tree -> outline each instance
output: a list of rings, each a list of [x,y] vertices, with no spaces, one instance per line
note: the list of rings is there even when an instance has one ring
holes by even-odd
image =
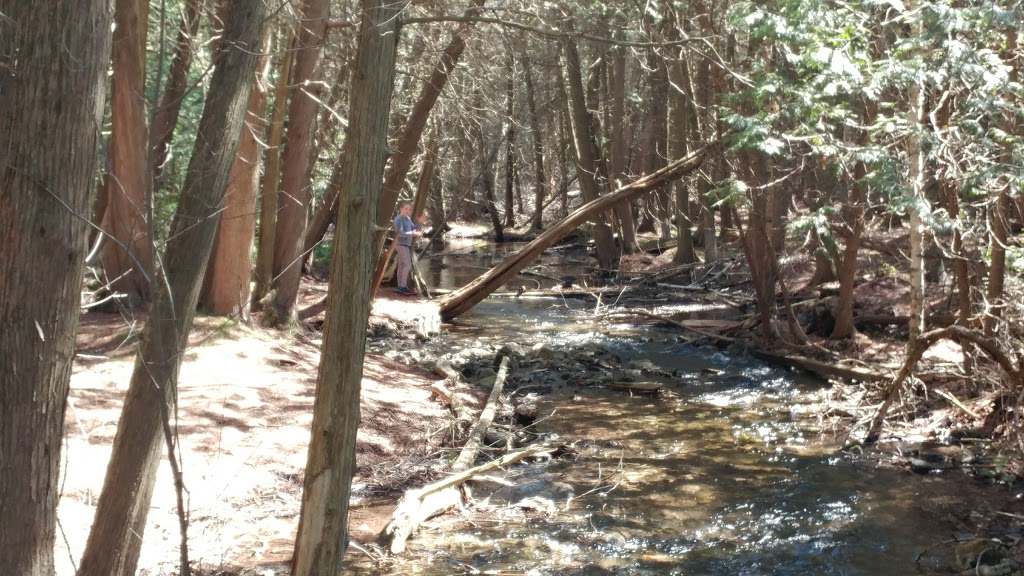
[[[588,203],[595,201],[600,195],[596,176],[598,169],[594,149],[589,116],[585,102],[582,81],[582,69],[576,44],[570,35],[573,31],[573,23],[569,20],[566,25],[567,34],[562,41],[565,74],[573,135],[575,143],[578,176],[584,200]],[[594,215],[594,233],[597,252],[598,264],[602,269],[609,270],[613,269],[618,259],[611,229],[603,212]]]
[[[231,168],[235,158],[255,72],[267,7],[263,0],[231,0],[228,5],[225,31],[215,65],[194,148],[164,256],[163,278],[154,283],[155,288],[149,317],[141,338],[132,377],[119,423],[94,522],[78,572],[79,576],[133,576],[135,571],[163,444],[169,444],[171,461],[175,461],[169,415],[175,406],[177,378],[189,335],[203,275],[209,257]]]
[[[292,71],[289,101],[287,138],[281,160],[282,172],[278,189],[277,220],[274,241],[273,278],[271,286],[275,293],[272,307],[264,314],[264,322],[273,325],[292,321],[301,275],[301,247],[306,224],[306,215],[310,199],[311,165],[315,121],[317,117],[318,106],[313,85],[320,77],[324,41],[329,12],[328,0],[307,0],[303,7],[301,25],[297,35],[295,62]]]
[[[340,574],[348,537],[348,506],[355,467],[355,452],[366,328],[369,313],[371,272],[376,256],[373,232],[385,163],[388,117],[394,81],[397,46],[397,23],[402,3],[385,0],[362,0],[359,49],[356,57],[347,137],[343,149],[340,204],[335,234],[322,355],[318,374],[310,444],[304,482],[303,498],[292,571],[293,576]]]
[[[531,59],[527,53],[522,56],[523,73],[526,90],[526,100],[532,140],[532,149],[534,161],[535,177],[534,213],[531,222],[531,230],[541,230],[543,226],[543,215],[544,201],[547,195],[545,183],[546,175],[544,167],[544,151],[542,135],[540,129],[531,64]]]
[[[0,198],[0,260],[5,274],[0,275],[0,370],[5,378],[0,390],[0,573],[21,576],[49,576],[53,574],[58,486],[65,410],[80,302],[79,291],[86,247],[89,195],[97,162],[107,65],[111,49],[109,5],[104,0],[0,0]]]
[[[267,92],[265,81],[269,73],[266,54],[269,49],[270,30],[267,26],[261,55],[248,103],[246,118],[236,158],[232,166],[227,190],[212,253],[207,268],[199,301],[200,307],[214,315],[237,315],[247,320],[252,272],[252,248],[256,225],[256,206],[259,178],[260,142],[264,139]]]
[[[106,242],[103,258],[104,271],[115,292],[124,294],[129,305],[136,306],[149,299],[149,279],[153,271],[153,253],[150,239],[151,221],[151,177],[148,170],[148,123],[145,93],[146,45],[148,5],[147,0],[115,0],[115,27],[113,35],[112,122],[109,150],[109,169],[104,178],[104,187],[107,198],[104,227],[117,242]]]

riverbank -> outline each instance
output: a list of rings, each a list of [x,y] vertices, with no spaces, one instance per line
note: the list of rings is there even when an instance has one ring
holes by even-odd
[[[200,574],[234,574],[253,567],[284,571],[291,553],[299,507],[320,340],[315,316],[303,329],[282,332],[266,331],[219,319],[200,318],[182,371],[180,428],[191,511],[190,546]],[[516,406],[557,391],[604,390],[613,384],[645,383],[677,377],[655,363],[623,363],[583,341],[535,346],[528,335],[472,336],[455,325],[437,326],[437,305],[429,300],[397,295],[383,287],[375,300],[368,336],[363,393],[363,414],[357,448],[358,473],[351,517],[352,537],[369,549],[390,516],[399,491],[445,476],[452,452],[459,447],[495,376],[495,357],[501,350],[515,360],[507,391],[513,398],[499,414],[500,424],[509,425]],[[94,464],[106,461],[132,365],[132,345],[144,319],[89,314],[83,318],[67,419],[66,472],[60,515],[68,543],[57,554],[66,575],[83,547],[104,468]],[[939,395],[903,405],[885,443],[871,452],[874,462],[905,469],[905,474],[956,475],[968,483],[1014,482],[1013,459],[1000,457],[998,443],[976,437],[975,422],[965,420],[966,411],[982,411],[981,401],[960,407]],[[737,319],[749,313],[749,285],[740,262],[716,277],[725,288],[685,289],[681,278],[665,278],[643,288],[645,278],[671,267],[670,252],[626,258],[626,276],[638,284],[626,297],[605,297],[585,279],[577,279],[572,295],[593,315],[596,297],[641,309],[662,307],[669,300],[713,301]],[[985,491],[992,499],[974,497],[935,503],[935,516],[966,535],[1006,535],[1024,512],[1013,490]],[[174,573],[178,538],[173,493],[165,465],[161,470],[140,565],[149,576]],[[821,391],[815,411],[821,415],[821,433],[840,437],[864,422],[878,387],[839,381]],[[862,334],[849,343],[834,345],[818,337],[813,340],[822,353],[844,352],[869,363],[897,366],[902,348],[898,333]],[[729,340],[703,337],[693,330],[660,331],[659,339],[717,346],[738,357],[748,352],[746,327],[734,323]],[[954,430],[971,431],[971,450],[932,450],[950,439]],[[302,302],[315,302],[327,290],[324,283],[306,283]],[[806,261],[787,261],[788,271],[807,273]],[[897,296],[861,291],[881,303]],[[627,387],[619,393],[629,396],[652,390]],[[956,360],[950,356],[936,356],[937,366]],[[437,389],[455,400],[447,403]],[[870,285],[887,288],[885,280]]]

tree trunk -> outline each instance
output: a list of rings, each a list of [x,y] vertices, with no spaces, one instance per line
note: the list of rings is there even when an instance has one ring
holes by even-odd
[[[918,203],[925,201],[924,190],[926,179],[926,155],[920,133],[923,129],[922,123],[925,115],[925,99],[924,91],[917,83],[913,83],[910,90],[908,118],[911,132],[908,136],[908,156],[910,163],[908,178],[911,187],[910,194],[912,199],[909,210],[910,220],[910,314],[908,346],[912,346],[917,336],[925,331],[924,292],[925,284],[923,264],[925,231]]]
[[[294,29],[290,29],[285,51],[274,95],[274,103],[269,130],[268,146],[260,205],[260,221],[258,229],[257,250],[257,259],[254,274],[254,289],[252,297],[252,309],[262,309],[262,301],[272,284],[275,238],[276,234],[281,153],[284,122],[284,116],[289,88],[288,82],[295,53],[296,34]]]
[[[153,273],[153,258],[149,230],[150,177],[148,173],[148,122],[144,89],[146,62],[146,39],[148,4],[145,0],[116,0],[112,52],[113,67],[112,88],[112,122],[109,146],[109,171],[104,178],[105,192],[108,196],[104,227],[117,242],[106,242],[103,260],[105,275],[113,282],[111,290],[125,295],[125,303],[134,307],[146,302],[149,296],[149,279]]]
[[[499,243],[504,242],[504,232],[499,213],[496,206],[495,195],[495,177],[492,162],[494,157],[486,153],[489,148],[482,127],[478,132],[478,137],[480,160],[480,177],[484,190],[484,195],[487,212],[492,224],[495,241]]]
[[[610,118],[610,134],[611,142],[609,156],[610,179],[616,188],[625,184],[627,179],[627,149],[626,144],[627,126],[625,120],[626,55],[624,47],[614,47],[611,51],[612,65],[610,69],[610,89],[611,95]],[[622,251],[627,254],[635,253],[639,249],[636,239],[636,227],[630,202],[625,202],[616,206],[615,212],[619,222],[621,234]]]
[[[505,170],[504,211],[504,226],[511,228],[515,226],[514,200],[514,183],[516,166],[515,157],[515,130],[514,103],[515,93],[514,88],[515,60],[511,50],[509,48],[506,85],[506,108],[505,112],[506,122],[505,133],[506,147]]]
[[[651,69],[649,76],[651,91],[650,111],[651,127],[646,153],[645,173],[654,173],[667,163],[668,125],[669,80],[666,61],[652,50],[648,59],[648,64]],[[650,197],[652,211],[656,212],[658,229],[663,242],[671,239],[670,204],[668,194],[670,188],[666,187]]]
[[[718,152],[722,141],[715,141],[671,163],[658,172],[644,177],[585,204],[564,219],[541,234],[533,241],[472,282],[442,300],[440,304],[440,314],[444,320],[448,321],[466,312],[536,259],[549,247],[595,215],[611,208],[619,202],[635,198],[655,188],[664,182],[696,170],[707,157]]]
[[[544,168],[544,153],[542,137],[536,104],[530,57],[528,53],[524,53],[522,58],[524,78],[526,87],[526,97],[533,147],[535,170],[535,181],[534,212],[531,225],[531,230],[540,231],[543,227],[543,213],[544,201],[547,195],[546,186],[546,176]]]
[[[846,238],[842,259],[838,267],[839,292],[835,317],[835,324],[829,338],[834,339],[850,338],[856,334],[853,311],[855,282],[858,268],[857,261],[861,238],[865,228],[865,215],[867,204],[867,195],[866,184],[863,180],[867,174],[867,168],[864,162],[857,162],[854,168],[853,182],[851,184],[851,196],[843,211],[846,222],[852,233]],[[874,121],[874,104],[868,103],[863,106],[862,126],[870,126]],[[867,144],[868,138],[866,131],[861,131],[857,137],[858,146]]]
[[[996,201],[989,209],[989,227],[991,231],[990,247],[991,263],[989,267],[987,293],[988,308],[983,323],[986,335],[994,335],[1002,315],[1008,234],[1007,222],[1010,210],[1010,183],[1008,182],[998,191]],[[1019,56],[1014,56],[1017,51],[1017,31],[1011,28],[1006,35],[1006,44],[1001,56],[1011,67],[1010,78],[1012,82],[1017,82],[1019,75]],[[1012,139],[1003,144],[1002,160],[1012,166],[1014,155]],[[1015,134],[1016,120],[1011,116],[1006,116],[1001,121],[1001,129],[1007,134]]]
[[[87,226],[80,216],[88,214],[90,193],[97,162],[107,69],[111,49],[109,4],[102,0],[0,0],[0,196],[0,264],[0,371],[4,380],[0,388],[0,575],[51,576],[54,572],[54,551],[64,417],[78,320],[83,263],[86,252]],[[74,73],[69,72],[69,55],[74,55]]]
[[[394,145],[385,177],[376,217],[377,226],[374,232],[377,255],[381,254],[386,233],[391,229],[390,222],[396,207],[398,198],[417,151],[421,137],[432,110],[449,78],[451,72],[459,61],[466,46],[464,35],[472,24],[466,23],[457,28],[428,80],[423,86],[416,103]],[[477,16],[486,0],[471,0],[469,9],[463,14],[468,17]],[[382,268],[386,264],[378,259],[377,268]]]
[[[219,225],[199,300],[200,307],[210,314],[222,316],[237,316],[247,321],[252,271],[252,250],[256,224],[256,204],[261,153],[260,142],[264,140],[267,89],[265,83],[270,71],[266,67],[270,36],[269,26],[265,32],[253,88],[250,94],[245,122],[242,132],[237,154],[232,166]]]
[[[355,473],[355,453],[366,328],[369,313],[371,272],[376,257],[373,219],[378,207],[387,141],[387,123],[394,81],[397,46],[397,23],[402,4],[380,0],[362,0],[360,12],[363,16],[353,78],[348,132],[343,151],[342,201],[334,242],[322,356],[318,373],[310,444],[305,474],[302,506],[292,570],[292,576],[333,575],[342,573],[342,563],[348,540],[348,510],[352,478]]]
[[[291,79],[292,88],[289,102],[287,138],[281,161],[282,171],[278,193],[277,223],[275,233],[272,290],[276,291],[271,309],[265,310],[264,323],[270,325],[287,324],[294,320],[294,305],[297,297],[301,275],[300,255],[306,226],[306,215],[310,197],[311,164],[313,141],[313,130],[319,106],[310,93],[316,92],[313,85],[319,80],[324,41],[329,13],[328,0],[307,0],[303,8],[302,25],[297,34],[295,61]]]
[[[138,559],[165,435],[170,432],[168,419],[176,398],[177,377],[189,335],[203,275],[219,220],[211,215],[211,208],[222,205],[237,148],[256,65],[267,8],[264,0],[232,0],[224,34],[223,51],[218,54],[191,159],[164,256],[164,277],[155,283],[154,302],[143,334],[97,507],[96,515],[79,569],[78,576],[133,576]]]
[[[597,169],[589,116],[585,103],[581,72],[581,66],[575,42],[568,34],[562,39],[563,47],[564,66],[569,97],[569,106],[572,116],[573,133],[577,155],[577,172],[584,201],[588,203],[595,201],[600,195],[596,179]],[[596,213],[594,220],[594,234],[599,268],[612,271],[618,259],[611,229],[604,213]],[[574,29],[570,21],[566,26],[569,33]]]
[[[702,222],[702,241],[705,263],[711,263],[718,259],[718,253],[717,240],[715,232],[714,201],[712,197],[713,184],[711,180],[717,170],[715,166],[711,166],[699,177],[697,189],[700,201]],[[698,84],[700,88],[698,95],[702,112],[699,125],[703,139],[709,139],[715,132],[714,109],[714,89],[712,85],[711,64],[705,57],[699,64],[700,78]],[[718,159],[714,159],[714,164],[718,164]]]
[[[690,130],[692,115],[696,112],[689,106],[687,90],[689,83],[685,60],[680,53],[668,66],[669,82],[668,92],[670,109],[669,155],[673,158],[680,158],[688,154],[688,140],[696,135]],[[672,262],[679,264],[688,264],[697,262],[697,257],[694,249],[688,208],[689,204],[689,178],[682,178],[675,182],[675,208],[677,239],[677,248]]]
[[[179,25],[174,54],[168,73],[166,86],[150,132],[150,167],[153,181],[152,188],[157,191],[164,164],[168,157],[174,131],[177,125],[180,112],[189,84],[188,74],[195,50],[194,37],[198,31],[201,17],[201,0],[185,0],[184,12]]]

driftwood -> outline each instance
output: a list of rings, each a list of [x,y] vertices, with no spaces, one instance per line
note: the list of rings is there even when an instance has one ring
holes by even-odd
[[[399,502],[390,522],[385,528],[382,534],[392,554],[401,554],[405,549],[407,540],[423,521],[449,508],[461,504],[461,495],[456,487],[477,474],[490,470],[503,464],[496,464],[500,459],[475,468],[469,468],[478,455],[488,429],[493,419],[508,370],[510,359],[507,355],[502,360],[493,387],[486,404],[466,443],[452,467],[454,474],[443,480],[418,489],[408,491]],[[508,464],[508,460],[502,462]]]
[[[456,487],[483,474],[504,466],[518,462],[526,458],[551,451],[553,447],[543,444],[537,444],[514,453],[510,453],[481,465],[454,474],[440,481],[406,493],[396,509],[392,520],[384,530],[382,536],[390,542],[388,546],[391,554],[399,554],[404,551],[406,542],[413,529],[432,514],[423,515],[426,508],[431,507],[437,512],[459,504],[461,497]],[[446,505],[437,508],[436,504],[445,504],[441,496],[434,498],[435,494],[451,498]]]
[[[494,268],[441,301],[440,312],[443,320],[448,321],[466,312],[537,258],[547,249],[593,216],[610,209],[618,203],[632,199],[655,189],[662,183],[689,173],[700,167],[706,157],[721,148],[721,141],[715,141],[651,174],[583,205]]]
[[[890,376],[886,373],[866,368],[840,365],[835,362],[825,362],[793,354],[776,354],[758,350],[751,350],[751,356],[775,364],[800,368],[825,378],[840,378],[868,382],[879,382],[888,380]]]

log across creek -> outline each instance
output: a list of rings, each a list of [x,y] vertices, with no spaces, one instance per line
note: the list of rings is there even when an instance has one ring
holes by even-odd
[[[494,268],[440,301],[440,313],[443,321],[449,321],[469,310],[528,266],[554,244],[591,218],[621,202],[635,198],[654,190],[662,183],[681,177],[698,169],[706,158],[721,149],[722,141],[716,140],[655,172],[585,204],[541,234],[535,239]]]

